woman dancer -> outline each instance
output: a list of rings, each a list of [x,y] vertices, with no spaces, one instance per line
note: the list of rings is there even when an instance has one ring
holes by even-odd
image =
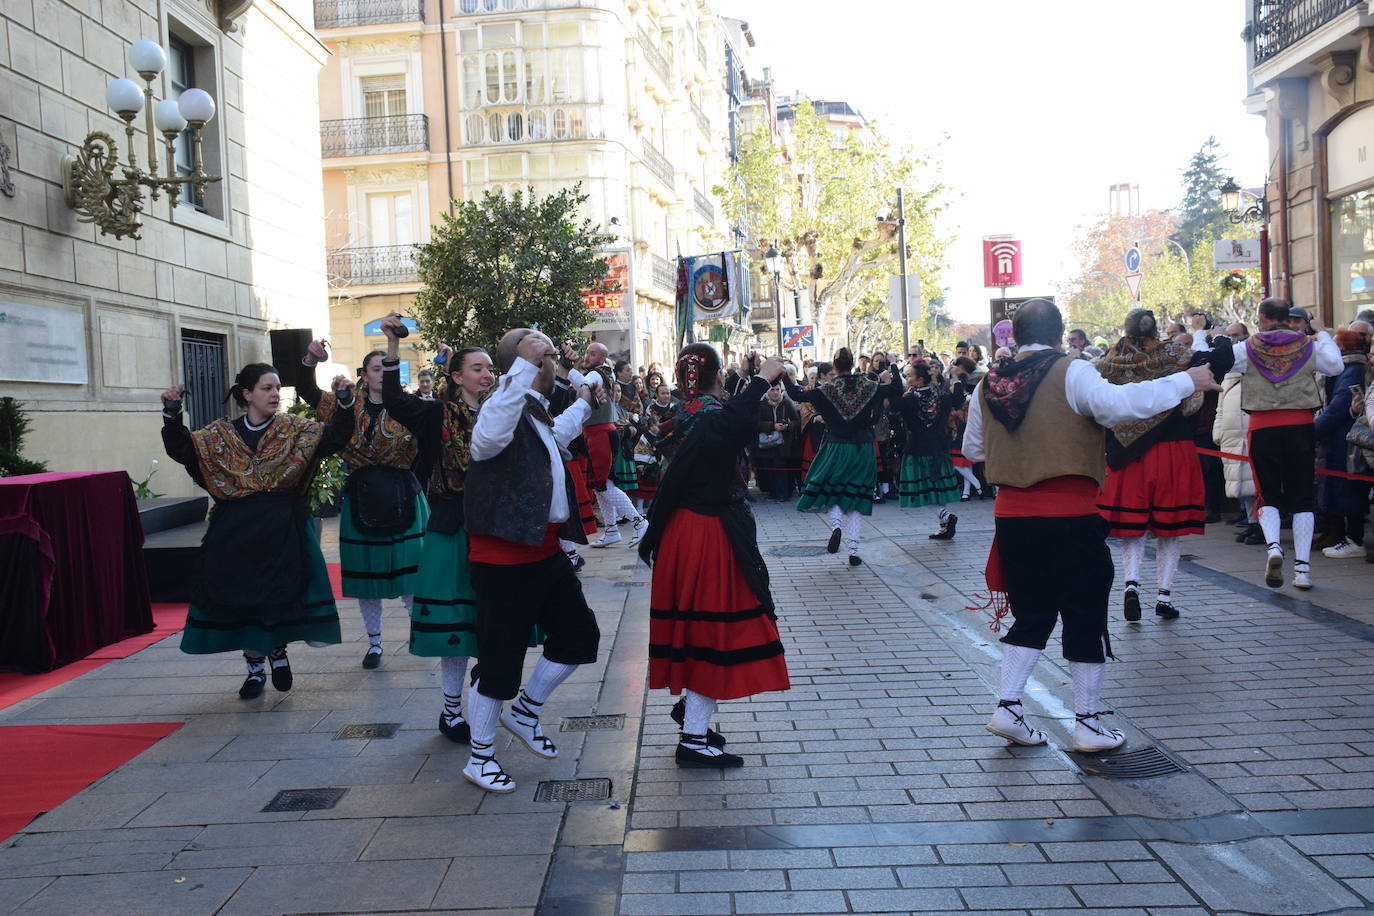
[[[649,686],[686,694],[671,713],[683,730],[674,756],[679,767],[739,767],[744,759],[723,750],[725,739],[708,727],[717,702],[790,687],[769,588],[768,570],[757,548],[755,526],[737,470],[737,455],[755,439],[759,399],[782,371],[782,361],[771,357],[739,393],[722,403],[720,357],[708,343],[694,343],[681,350],[676,374],[685,402],[661,430],[672,444],[673,457],[664,473],[639,555],[653,567],[650,604]]]
[[[242,368],[229,393],[245,413],[233,422],[219,418],[193,433],[184,426],[181,406],[186,386],[177,384],[162,393],[164,425],[161,433],[167,455],[184,466],[194,482],[208,491],[215,503],[202,545],[180,649],[188,655],[241,650],[249,672],[238,693],[244,700],[261,696],[266,679],[266,657],[271,658],[271,681],[278,691],[290,690],[293,680],[285,645],[298,640],[316,646],[341,643],[337,611],[322,552],[311,528],[303,497],[321,459],[344,450],[354,433],[353,383],[340,375],[334,381],[334,394],[342,407],[329,424],[279,413],[281,384],[275,368],[258,362]]]
[[[906,391],[894,404],[907,432],[898,485],[899,500],[902,509],[939,504],[939,529],[929,539],[950,540],[955,536],[958,517],[943,507],[960,499],[959,479],[950,461],[949,423],[951,411],[962,405],[964,397],[962,380],[955,379],[948,386],[935,384],[932,379],[930,365],[922,359],[904,368]]]
[[[364,669],[378,669],[384,654],[382,635],[383,600],[400,597],[410,611],[429,509],[412,468],[419,454],[415,436],[385,409],[383,402],[383,351],[371,351],[364,358],[358,373],[362,394],[355,402],[355,432],[341,458],[349,471],[341,503],[339,538],[342,595],[357,599],[369,642],[361,663]],[[329,422],[337,407],[335,396],[321,392],[314,381],[313,366],[328,357],[324,340],[310,342],[303,363],[310,371],[300,373],[296,392],[314,408],[321,421]]]
[[[826,423],[823,443],[807,474],[797,506],[798,511],[828,508],[832,531],[827,546],[827,552],[838,553],[843,526],[849,549],[849,565],[858,567],[862,562],[858,554],[861,518],[871,514],[877,474],[873,430],[884,401],[901,396],[901,385],[890,381],[890,373],[884,373],[878,381],[854,373],[854,360],[849,348],[840,348],[832,362],[836,377],[809,391],[803,391],[784,378],[788,394],[795,402],[813,404]]]
[[[399,381],[399,341],[392,330],[401,324],[401,318],[392,315],[381,323],[389,342],[383,365],[383,396],[386,409],[417,438],[421,457],[420,466],[427,469],[426,490],[431,510],[423,543],[410,618],[409,651],[416,657],[440,657],[440,680],[444,701],[438,720],[439,731],[453,742],[469,743],[471,730],[463,715],[462,693],[469,658],[477,656],[475,594],[470,583],[467,536],[463,528],[464,483],[469,461],[470,434],[482,398],[494,383],[491,358],[481,348],[466,348],[455,351],[443,344],[438,349],[449,369],[440,399],[427,400],[405,393]]]

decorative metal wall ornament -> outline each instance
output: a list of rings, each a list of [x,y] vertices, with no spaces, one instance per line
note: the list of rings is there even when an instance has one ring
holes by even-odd
[[[222,179],[204,172],[202,156],[202,130],[215,114],[214,100],[201,89],[185,89],[177,100],[161,100],[154,105],[152,83],[166,66],[166,52],[154,42],[141,39],[130,48],[130,60],[145,84],[141,90],[132,79],[115,79],[107,87],[107,103],[125,123],[128,164],[121,166],[116,141],[107,133],[95,131],[87,135],[76,155],[63,158],[63,189],[68,206],[76,210],[81,222],[95,223],[102,234],[139,239],[145,187],[155,201],[165,192],[173,210],[185,185],[191,185],[202,195],[207,185]],[[176,175],[175,140],[189,127],[191,133],[192,169],[189,175]],[[139,168],[134,140],[134,121],[140,111],[144,111],[147,142],[148,170]],[[167,171],[165,177],[158,174],[156,134],[161,132],[165,144]],[[123,177],[113,177],[118,169]]]
[[[12,153],[7,144],[0,143],[0,192],[10,197],[14,197],[16,192],[15,185],[10,170],[10,161]]]

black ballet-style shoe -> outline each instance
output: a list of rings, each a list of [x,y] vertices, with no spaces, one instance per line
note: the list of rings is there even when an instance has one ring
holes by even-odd
[[[1168,601],[1161,600],[1157,602],[1155,609],[1155,614],[1162,619],[1171,620],[1179,618],[1180,612]]]
[[[720,769],[741,767],[745,761],[741,756],[710,748],[706,743],[702,736],[688,736],[684,733],[675,751],[675,761],[679,767],[692,768],[711,768]]]
[[[862,565],[863,561],[857,554],[850,554],[848,558],[848,562],[851,567],[856,567]]]
[[[465,720],[461,719],[453,725],[446,724],[444,714],[440,712],[438,722],[439,732],[451,741],[461,744],[469,744],[471,740],[471,732],[469,723]]]
[[[674,722],[680,727],[685,723],[685,697],[681,697],[670,711],[670,715]],[[721,734],[707,727],[706,742],[710,747],[721,748],[725,746],[726,740]]]
[[[945,520],[938,532],[927,536],[933,540],[952,540],[955,536],[957,526],[958,516],[951,513]]]
[[[241,699],[249,700],[257,698],[263,694],[266,679],[265,672],[249,673],[239,689],[238,694]]]
[[[286,653],[284,646],[269,656],[270,676],[273,687],[280,692],[289,691],[293,685],[293,676]]]
[[[840,528],[834,528],[831,533],[827,545],[827,552],[833,554],[838,552],[842,535]]]
[[[1140,622],[1142,614],[1141,607],[1136,583],[1127,582],[1124,598],[1124,617],[1127,622]]]
[[[366,652],[361,664],[362,668],[369,670],[377,669],[380,665],[382,659],[383,651],[381,647],[375,646],[370,646]]]

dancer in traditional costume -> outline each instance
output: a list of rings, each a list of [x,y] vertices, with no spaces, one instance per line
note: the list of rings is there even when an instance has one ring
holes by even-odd
[[[940,505],[938,530],[929,539],[952,540],[955,534],[959,517],[943,507],[960,499],[959,478],[951,465],[949,425],[950,414],[965,401],[962,383],[957,379],[948,384],[936,384],[927,361],[921,360],[903,368],[906,391],[894,404],[894,409],[901,417],[906,436],[897,487],[901,508],[912,508],[931,505]]]
[[[1315,375],[1337,376],[1345,369],[1339,349],[1318,322],[1310,321],[1305,309],[1291,307],[1287,300],[1271,296],[1260,303],[1258,317],[1259,331],[1235,346],[1233,372],[1241,375],[1241,408],[1249,414],[1250,455],[1260,504],[1259,521],[1267,546],[1264,583],[1273,589],[1283,586],[1283,551],[1281,545],[1281,512],[1291,512],[1294,560],[1292,586],[1301,590],[1311,589],[1310,554],[1314,528],[1315,490],[1314,470],[1316,446],[1313,415],[1321,406],[1321,393]],[[1194,330],[1194,349],[1208,349],[1205,330]]]
[[[638,545],[649,523],[635,508],[629,498],[615,482],[615,457],[619,451],[620,436],[617,429],[618,383],[611,367],[606,364],[608,351],[604,344],[594,341],[585,348],[579,376],[569,375],[575,386],[583,382],[600,388],[603,395],[598,407],[592,412],[582,432],[587,441],[591,478],[601,518],[601,535],[589,545],[595,548],[604,548],[620,542],[622,538],[619,528],[622,519],[633,524],[633,532],[628,546]]]
[[[470,540],[471,577],[477,600],[478,676],[466,715],[471,729],[471,752],[463,777],[488,792],[512,792],[517,784],[494,757],[493,746],[498,719],[531,752],[546,759],[557,757],[557,746],[542,733],[539,717],[553,690],[581,665],[595,661],[600,632],[573,568],[559,547],[559,537],[585,543],[580,521],[575,515],[575,489],[567,474],[562,450],[577,436],[603,392],[582,385],[578,401],[554,418],[548,414],[548,397],[553,393],[557,353],[546,336],[531,329],[515,329],[502,337],[496,359],[503,376],[483,405],[471,433],[470,458],[464,493],[464,524]],[[519,683],[532,627],[538,625],[547,636],[542,654],[522,692]],[[520,698],[502,714],[503,703],[516,697]]]
[[[963,481],[961,501],[970,501],[975,490],[982,500],[990,495],[985,481],[980,480],[976,472],[976,465],[965,456],[962,450],[963,439],[967,418],[969,395],[977,382],[972,375],[977,366],[970,357],[961,357],[954,361],[950,374],[957,381],[964,396],[959,404],[952,409],[949,422],[951,445],[949,453],[952,467]]]
[[[853,372],[854,360],[849,348],[840,348],[832,362],[837,377],[805,392],[785,378],[788,395],[795,402],[813,404],[825,420],[825,436],[821,447],[807,474],[797,505],[797,510],[828,509],[832,531],[827,546],[828,553],[837,553],[842,535],[847,538],[850,566],[862,564],[858,551],[862,516],[871,515],[876,478],[874,431],[880,409],[886,401],[901,396],[901,385],[885,374],[880,382]]]
[[[684,695],[671,714],[683,729],[674,755],[679,767],[741,767],[744,758],[724,751],[725,739],[709,727],[718,702],[790,687],[770,591],[767,567],[758,550],[754,520],[736,470],[737,455],[756,438],[758,404],[771,383],[783,373],[781,359],[771,357],[732,398],[721,401],[720,357],[709,344],[695,343],[681,350],[676,372],[684,403],[660,431],[672,444],[673,457],[664,474],[640,554],[653,568],[650,603],[649,687]]]
[[[341,643],[338,615],[325,563],[307,512],[305,495],[320,460],[346,448],[354,432],[353,383],[341,376],[334,380],[334,393],[341,408],[328,424],[279,413],[281,381],[273,366],[258,363],[242,368],[229,392],[245,413],[233,422],[219,418],[193,433],[184,426],[182,408],[185,385],[176,385],[163,392],[163,444],[168,455],[185,467],[192,480],[211,494],[214,506],[202,545],[180,649],[191,655],[241,650],[249,671],[238,696],[252,700],[263,692],[270,657],[272,685],[279,691],[290,690],[294,681],[285,646],[297,640],[316,646]]]
[[[383,403],[383,351],[369,352],[358,371],[360,396],[355,400],[355,432],[341,458],[348,471],[341,503],[339,537],[341,588],[343,596],[357,599],[369,642],[361,663],[364,669],[378,669],[384,654],[382,627],[383,601],[400,597],[410,612],[429,512],[428,505],[413,470],[419,451],[414,434],[387,411]],[[328,357],[324,340],[310,342],[297,383],[297,393],[314,408],[320,420],[328,422],[337,408],[336,397],[317,388],[312,367]]]
[[[1096,498],[1106,471],[1103,427],[1144,419],[1170,409],[1196,391],[1218,389],[1210,369],[1202,366],[1155,380],[1117,386],[1106,382],[1088,361],[1067,358],[1059,348],[1064,328],[1059,310],[1045,299],[1024,303],[1013,318],[1017,357],[997,361],[979,386],[970,409],[963,450],[972,460],[986,460],[987,479],[999,487],[994,511],[996,532],[986,574],[1001,618],[1006,600],[1014,623],[1000,642],[1005,643],[998,704],[986,730],[1022,745],[1044,744],[1047,736],[1028,722],[1022,706],[1022,691],[1059,618],[1063,620],[1063,652],[1073,680],[1075,723],[1071,744],[1076,751],[1093,752],[1114,749],[1126,741],[1122,732],[1102,724],[1101,692],[1106,658],[1111,656],[1107,624],[1107,608],[1115,572]]]
[[[476,598],[470,580],[467,533],[463,530],[464,489],[469,462],[469,444],[482,396],[493,386],[492,360],[482,348],[466,348],[455,351],[443,344],[438,348],[449,370],[440,399],[432,400],[405,393],[400,383],[399,344],[393,329],[403,324],[398,316],[383,319],[382,330],[388,339],[388,351],[382,363],[384,404],[388,412],[417,438],[430,512],[410,612],[409,652],[419,657],[438,657],[443,704],[438,720],[438,730],[453,742],[467,743],[471,734],[463,712],[464,680],[470,658],[477,656]]]
[[[577,506],[576,511],[584,534],[588,540],[597,533],[598,525],[596,513],[595,486],[586,432],[586,428],[566,446],[569,456],[565,461],[565,468],[574,485]],[[576,353],[569,345],[564,344],[555,370],[554,391],[549,397],[549,414],[555,417],[578,401],[577,388],[588,381],[575,369]],[[576,571],[581,571],[587,562],[578,551],[576,542],[560,537],[560,547]]]

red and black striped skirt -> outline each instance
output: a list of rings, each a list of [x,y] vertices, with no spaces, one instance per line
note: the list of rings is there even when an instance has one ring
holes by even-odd
[[[579,454],[565,464],[566,471],[572,478],[576,495],[578,515],[585,535],[590,536],[596,533],[598,528],[595,512],[595,504],[589,481],[590,462],[586,454]]]
[[[1204,485],[1195,445],[1190,441],[1157,442],[1138,459],[1117,470],[1109,470],[1098,503],[1098,510],[1109,526],[1109,536],[1123,538],[1142,537],[1148,532],[1162,538],[1205,533]]]
[[[675,695],[686,689],[717,700],[735,699],[769,691],[787,690],[790,686],[783,648],[775,620],[764,609],[739,570],[720,519],[679,508],[666,525],[653,570],[650,605],[649,674],[651,689],[667,688]]]

